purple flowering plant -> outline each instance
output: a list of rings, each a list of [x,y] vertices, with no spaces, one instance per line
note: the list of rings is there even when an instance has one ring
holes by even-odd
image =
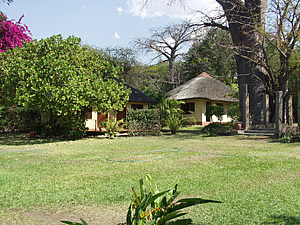
[[[17,47],[22,47],[24,43],[25,42],[29,42],[33,39],[31,37],[31,33],[26,25],[21,23],[21,21],[24,16],[23,14],[19,21],[15,23],[13,20],[8,20],[6,15],[4,15],[0,10],[0,52],[5,52],[9,49],[11,49]]]

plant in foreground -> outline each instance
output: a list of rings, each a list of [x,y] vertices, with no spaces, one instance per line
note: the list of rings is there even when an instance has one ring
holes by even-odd
[[[152,178],[147,174],[146,179],[148,183],[149,190],[144,187],[144,180],[140,178],[140,195],[137,194],[134,187],[132,189],[132,202],[129,207],[127,214],[126,223],[120,223],[126,225],[185,225],[192,224],[192,219],[181,219],[173,220],[179,217],[186,215],[187,213],[180,210],[195,205],[207,203],[222,203],[219,201],[210,200],[198,198],[184,198],[174,202],[180,193],[177,189],[178,185],[177,183],[173,189],[166,190],[161,192],[158,190],[156,185],[151,185]],[[60,221],[63,223],[73,225],[88,225],[82,218],[81,221],[83,223],[77,223],[66,221]]]
[[[125,125],[123,119],[119,120],[109,119],[104,122],[100,122],[101,126],[103,126],[105,128],[106,132],[109,137],[110,138],[114,138],[118,133],[119,135],[119,131],[121,131]]]

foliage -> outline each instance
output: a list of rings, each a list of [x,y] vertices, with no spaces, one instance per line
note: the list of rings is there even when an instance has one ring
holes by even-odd
[[[183,225],[192,224],[192,219],[187,219],[173,220],[187,214],[186,212],[182,212],[181,210],[192,206],[207,203],[222,203],[219,201],[210,200],[198,198],[183,198],[175,202],[174,203],[175,199],[179,196],[180,192],[177,190],[178,184],[175,185],[173,189],[166,190],[160,192],[157,187],[158,186],[152,184],[152,179],[150,175],[146,175],[146,179],[148,183],[148,190],[144,185],[144,179],[139,179],[140,193],[140,197],[132,186],[132,202],[129,207],[126,220],[126,225],[166,225],[170,224],[175,225]],[[63,223],[73,225],[89,225],[83,219],[79,219],[83,222],[79,223],[67,221],[60,221]]]
[[[202,130],[202,132],[206,134],[206,136],[223,135],[227,135],[234,131],[235,129],[235,127],[233,123],[228,123],[224,124],[218,123],[210,123],[209,125],[205,126]]]
[[[235,76],[236,72],[236,68],[234,56],[234,51],[230,47],[232,43],[231,39],[228,32],[221,30],[217,30],[214,28],[212,28],[207,31],[205,35],[196,40],[185,56],[183,65],[185,73],[185,79],[188,80],[195,77],[201,73],[206,72],[217,79],[227,84],[233,83],[237,82]]]
[[[173,114],[169,114],[167,118],[166,123],[169,128],[171,132],[171,134],[176,134],[178,130],[179,131],[183,124],[184,120],[182,115],[180,115],[172,113]]]
[[[227,113],[228,116],[234,121],[238,121],[240,119],[241,115],[239,105],[239,103],[231,103],[228,108]]]
[[[180,104],[185,104],[185,102],[183,101],[178,101],[174,99],[169,99],[163,96],[160,100],[159,106],[161,117],[161,125],[162,127],[167,126],[170,128],[172,134],[176,134],[177,131],[182,127],[183,123],[183,118],[182,114],[184,113],[182,109],[180,108]]]
[[[194,114],[194,112],[190,113],[193,115],[189,116],[185,116],[183,119],[183,124],[184,126],[189,125],[196,125],[197,123],[197,121],[193,114]]]
[[[0,109],[0,131],[7,132],[20,131],[24,132],[31,131],[37,131],[39,128],[40,119],[40,115],[38,111],[33,109],[28,109],[21,107],[13,106],[9,107],[1,106]]]
[[[215,104],[211,104],[213,105],[208,105],[206,111],[206,116],[209,118],[211,118],[213,115],[217,117],[220,122],[223,120],[223,115],[225,115],[225,111],[223,107]]]
[[[6,15],[4,15],[0,10],[0,52],[4,52],[10,49],[23,46],[24,42],[29,42],[33,39],[30,38],[31,34],[27,26],[21,23],[23,16],[16,23],[11,20],[8,20]]]
[[[180,193],[177,189],[178,188],[178,184],[175,185],[173,189],[163,191],[159,191],[156,185],[152,185],[152,178],[147,174],[146,179],[148,183],[149,189],[144,187],[144,180],[140,178],[140,195],[139,197],[135,190],[133,186],[132,191],[132,196],[133,200],[129,207],[127,214],[126,225],[144,225],[148,224],[159,225],[174,224],[172,225],[193,224],[191,219],[173,220],[176,218],[186,215],[187,213],[181,211],[182,209],[199,204],[210,203],[221,203],[218,201],[209,200],[198,198],[184,198],[174,202]]]
[[[80,219],[82,223],[73,222],[67,221],[61,221],[62,223],[70,225],[88,225],[88,223],[84,220],[81,218]]]
[[[174,99],[169,99],[166,97],[162,97],[159,102],[158,108],[160,109],[161,125],[163,127],[167,125],[167,122],[169,115],[174,114],[179,115],[179,113],[183,113],[183,111],[180,107],[180,104],[185,104],[185,102],[183,101],[178,101]]]
[[[135,110],[129,110],[126,115],[126,122],[128,130],[129,130],[129,134],[134,136],[136,135],[140,135],[159,134],[160,132],[160,115],[158,110],[156,109],[137,109]]]
[[[124,123],[123,119],[119,120],[112,119],[108,118],[105,122],[100,122],[100,125],[105,129],[107,134],[108,134],[109,138],[113,138],[123,129],[126,124]]]
[[[124,83],[119,83],[112,77],[117,76],[118,69],[104,59],[98,54],[89,52],[88,50],[80,46],[80,39],[72,36],[64,40],[60,34],[49,38],[24,44],[23,48],[12,49],[6,52],[1,54],[0,77],[0,104],[7,105],[18,104],[26,108],[34,108],[40,111],[44,119],[43,126],[48,130],[47,135],[52,136],[58,121],[68,117],[67,120],[78,119],[75,124],[82,121],[78,115],[83,108],[89,106],[93,106],[98,112],[106,112],[123,109],[125,103],[128,100],[129,90],[124,87]]]

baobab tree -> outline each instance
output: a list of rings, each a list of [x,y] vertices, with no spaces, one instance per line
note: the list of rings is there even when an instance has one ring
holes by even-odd
[[[287,93],[288,70],[292,70],[290,60],[293,58],[292,53],[299,42],[299,0],[272,0],[270,3],[273,10],[269,12],[275,20],[272,34],[270,35],[270,30],[266,30],[266,15],[268,4],[268,0],[215,0],[221,7],[226,20],[226,24],[217,22],[218,20],[211,19],[200,24],[200,25],[205,26],[219,27],[230,32],[235,52],[235,56],[240,94],[240,107],[243,108],[243,103],[242,98],[247,89],[250,96],[250,112],[253,124],[262,124],[264,120],[263,117],[263,96],[266,92],[274,96],[274,90],[281,90]],[[276,63],[272,65],[269,55],[265,45],[272,45],[277,52],[280,69],[275,69]],[[185,3],[185,0],[171,0],[168,2],[180,2]],[[151,0],[145,0],[146,3]]]
[[[141,49],[147,52],[154,52],[157,56],[153,59],[160,58],[164,63],[164,61],[168,62],[169,66],[169,79],[170,89],[172,89],[181,83],[177,78],[176,80],[175,71],[176,73],[175,66],[175,60],[183,54],[181,50],[182,46],[186,43],[192,41],[195,33],[195,26],[194,26],[187,22],[182,22],[184,23],[170,25],[163,28],[154,28],[150,31],[152,33],[150,38],[140,38],[135,40],[134,44]]]

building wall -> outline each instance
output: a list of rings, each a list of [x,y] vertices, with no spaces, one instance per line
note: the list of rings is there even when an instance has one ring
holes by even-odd
[[[90,119],[86,119],[86,128],[88,128],[90,130],[99,130],[99,121],[97,121],[98,117],[98,114],[93,108],[92,113],[92,118]],[[127,110],[128,110],[132,109],[132,105],[142,105],[143,107],[143,109],[148,109],[149,105],[149,103],[130,102],[129,101],[126,105]],[[109,117],[112,117],[113,114],[109,113]]]
[[[97,113],[93,108],[92,113],[92,119],[87,119],[86,122],[86,127],[90,129],[88,130],[95,130],[96,127],[97,129]]]
[[[132,109],[132,105],[135,105],[133,104],[138,105],[143,105],[143,109],[148,109],[149,105],[149,103],[134,102],[128,102],[126,106],[128,110]]]
[[[214,101],[210,101],[203,99],[191,99],[189,100],[183,100],[187,103],[194,103],[195,105],[195,110],[194,114],[185,114],[185,117],[189,117],[194,116],[197,122],[197,124],[204,125],[206,125],[210,123],[211,122],[219,122],[216,116],[214,116],[212,117],[212,121],[207,121],[206,116],[206,112],[207,102],[209,102],[212,104],[222,103],[226,113],[226,111],[227,111],[230,104],[231,103]],[[223,119],[221,122],[230,122],[231,120],[231,118],[224,114]]]

